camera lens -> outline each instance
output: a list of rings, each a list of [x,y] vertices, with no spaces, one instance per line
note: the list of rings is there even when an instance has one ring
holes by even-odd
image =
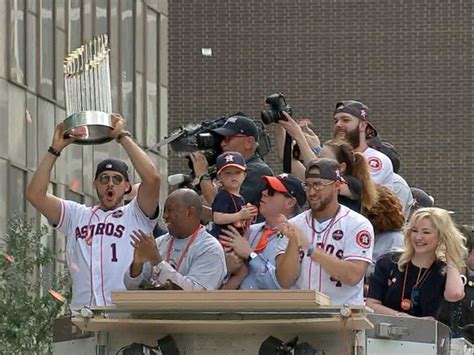
[[[275,111],[271,109],[268,109],[270,110],[261,111],[261,119],[263,123],[267,125],[278,121],[278,116],[279,116],[278,112]]]
[[[211,149],[218,145],[218,141],[217,143],[215,136],[210,133],[201,133],[196,136],[196,141],[198,149],[201,150]]]

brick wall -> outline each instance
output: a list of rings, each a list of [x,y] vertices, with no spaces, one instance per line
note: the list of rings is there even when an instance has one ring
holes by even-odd
[[[173,127],[241,110],[258,118],[266,95],[279,91],[284,91],[296,117],[309,117],[324,141],[330,136],[333,108],[338,99],[359,98],[371,108],[371,117],[384,138],[394,144],[402,156],[401,173],[410,184],[424,189],[435,197],[438,205],[456,212],[456,219],[464,223],[474,223],[473,191],[472,180],[474,176],[473,127],[473,60],[472,1],[463,0],[403,0],[289,0],[283,1],[257,0],[172,0],[169,5],[169,125]],[[184,169],[183,159],[170,159],[169,173]],[[277,172],[282,168],[273,154],[266,158]],[[201,56],[201,48],[213,48],[213,57]]]

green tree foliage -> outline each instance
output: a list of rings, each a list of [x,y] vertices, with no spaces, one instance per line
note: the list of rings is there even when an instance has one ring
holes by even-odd
[[[40,239],[49,233],[46,227],[38,231],[31,224],[20,218],[10,220],[7,233],[5,237],[6,245],[0,259],[0,352],[7,354],[47,354],[52,352],[52,328],[53,320],[59,313],[65,309],[65,302],[57,300],[48,292],[49,288],[58,292],[68,300],[70,293],[69,275],[66,271],[51,273],[44,270],[52,270],[55,260],[55,255],[50,249],[43,246]]]

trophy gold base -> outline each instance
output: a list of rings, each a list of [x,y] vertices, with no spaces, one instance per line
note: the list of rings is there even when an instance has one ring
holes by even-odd
[[[74,113],[67,117],[64,121],[65,128],[64,133],[64,137],[68,137],[71,135],[71,131],[74,130],[74,135],[82,135],[83,137],[74,141],[75,144],[84,145],[91,145],[102,144],[111,141],[113,138],[109,136],[113,128],[111,114],[98,111],[83,111]]]

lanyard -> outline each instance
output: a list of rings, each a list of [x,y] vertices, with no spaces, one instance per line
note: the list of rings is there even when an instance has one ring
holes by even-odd
[[[405,272],[403,286],[401,296],[401,300],[400,307],[405,311],[410,311],[413,306],[413,301],[411,299],[405,298],[405,294],[406,282],[408,273],[409,263],[405,266]],[[419,270],[417,278],[415,283],[412,287],[411,292],[412,299],[413,298],[413,292],[419,294],[419,290],[431,271],[431,266],[421,274],[421,267]]]
[[[316,236],[317,236],[319,240],[319,236],[325,232],[326,232],[327,235],[329,233],[329,229],[335,224],[337,215],[339,214],[340,210],[340,204],[335,214],[331,219],[326,227],[319,231],[315,228],[315,224],[314,222],[315,218],[312,216],[312,212],[310,210],[311,225],[312,233],[312,237],[311,244],[314,245],[315,237]]]
[[[266,247],[268,243],[268,239],[278,232],[276,231],[278,230],[268,229],[265,227],[264,227],[262,235],[256,247],[255,248],[255,253],[261,253]]]
[[[187,254],[190,247],[196,238],[203,225],[199,225],[195,230],[191,236],[182,253],[176,265],[176,271],[178,271],[184,259]],[[170,259],[171,250],[172,250],[174,243],[175,237],[172,237],[172,238],[168,247],[166,255],[166,261],[168,262]]]

